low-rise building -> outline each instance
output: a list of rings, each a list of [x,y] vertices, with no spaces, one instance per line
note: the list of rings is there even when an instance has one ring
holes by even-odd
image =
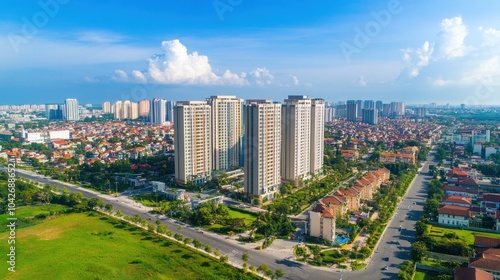
[[[470,259],[469,263],[469,267],[477,268],[492,273],[496,278],[500,277],[500,249],[494,248],[489,248],[480,255]]]
[[[456,196],[452,195],[453,196],[445,196],[442,200],[442,204],[445,205],[453,205],[465,207],[470,208],[472,204],[472,199],[460,196]]]
[[[452,205],[444,205],[438,209],[438,223],[445,225],[449,225],[464,226],[469,227],[469,219],[472,217],[471,210],[467,207]]]
[[[335,215],[329,207],[320,203],[318,203],[309,213],[307,230],[310,236],[321,238],[328,241],[333,242],[336,237],[335,233],[336,229],[335,225],[336,219]]]

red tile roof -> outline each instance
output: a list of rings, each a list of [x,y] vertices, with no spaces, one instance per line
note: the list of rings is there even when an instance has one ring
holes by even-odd
[[[473,199],[460,196],[452,195],[450,196],[445,196],[442,200],[442,202],[453,203],[455,203],[466,204],[470,206],[472,204],[472,200]]]
[[[469,208],[467,207],[452,205],[444,205],[444,206],[438,209],[438,213],[441,214],[455,215],[456,216],[466,217],[470,218],[471,216],[471,212]]]
[[[494,280],[494,276],[492,274],[482,270],[475,268],[471,267],[468,267],[464,268],[456,268],[454,272],[454,280]]]
[[[493,248],[498,248],[500,245],[500,238],[488,237],[479,236],[475,236],[474,245],[477,246]]]
[[[485,250],[480,256],[476,258],[472,258],[470,261],[469,266],[472,267],[480,268],[485,270],[497,272],[500,272],[500,249],[497,249],[492,248]]]

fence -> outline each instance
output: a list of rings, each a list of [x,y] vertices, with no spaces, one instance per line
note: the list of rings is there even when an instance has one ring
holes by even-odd
[[[499,233],[499,232],[495,230],[482,228],[470,227],[466,227],[458,225],[455,225],[441,224],[437,222],[429,221],[427,222],[432,225],[450,228],[455,228],[469,230],[482,232],[495,233]]]
[[[418,270],[429,271],[438,273],[449,274],[453,274],[453,270],[449,269],[440,268],[431,266],[424,265],[419,263],[416,264],[416,269]]]
[[[427,251],[427,256],[430,258],[443,261],[448,261],[448,262],[452,261],[456,261],[461,263],[466,262],[468,262],[468,257],[452,255],[439,253],[435,252]]]

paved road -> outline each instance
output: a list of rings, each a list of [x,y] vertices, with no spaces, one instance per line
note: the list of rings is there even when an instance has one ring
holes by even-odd
[[[243,252],[248,251],[250,255],[249,265],[257,267],[261,264],[265,263],[273,270],[280,268],[286,272],[284,279],[364,279],[368,280],[377,279],[397,279],[397,274],[402,261],[409,259],[409,248],[416,236],[414,225],[422,214],[422,208],[426,197],[424,183],[430,180],[430,176],[418,174],[410,186],[406,196],[398,206],[394,218],[390,221],[386,230],[377,246],[369,264],[366,269],[359,271],[342,271],[335,269],[313,267],[284,258],[271,250],[260,251],[256,250],[249,250],[244,244],[210,232],[202,232],[189,226],[185,226],[180,230],[176,229],[180,223],[170,219],[163,219],[162,222],[168,226],[171,231],[181,233],[186,237],[199,239],[202,243],[210,244],[214,250],[219,249],[223,255],[228,255],[232,262],[242,263],[241,256]],[[124,215],[133,216],[137,214],[146,219],[155,217],[148,213],[148,209],[143,206],[139,208],[124,197],[114,197],[97,193],[87,189],[45,178],[43,176],[18,169],[17,176],[51,185],[57,185],[60,189],[65,187],[72,192],[80,192],[87,198],[98,197],[106,203],[112,204],[115,210],[122,210]],[[422,168],[422,172],[427,172],[429,163],[427,161]],[[389,265],[389,270],[385,271],[381,270],[384,265]],[[411,218],[403,217],[407,212],[411,213]],[[391,259],[387,262],[382,259],[386,257]],[[402,228],[401,233],[399,229],[400,224]],[[396,244],[397,240],[401,245]]]

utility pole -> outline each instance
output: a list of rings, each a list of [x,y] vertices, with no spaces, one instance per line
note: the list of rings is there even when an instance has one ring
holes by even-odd
[[[115,196],[117,197],[118,196],[117,187],[118,182],[116,180],[115,185],[116,189],[116,193]]]

